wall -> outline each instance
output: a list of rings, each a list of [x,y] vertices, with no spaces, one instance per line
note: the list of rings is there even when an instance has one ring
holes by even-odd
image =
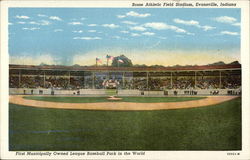
[[[133,96],[131,95],[138,96],[148,96],[146,95],[155,96],[160,96],[175,95],[175,91],[177,92],[177,95],[226,95],[231,94],[235,95],[235,94],[239,95],[241,91],[241,89],[209,89],[201,90],[203,89],[191,90],[182,90],[179,89],[175,90],[157,91],[149,91],[129,90],[118,90],[118,95],[123,96]],[[78,90],[53,90],[55,95],[77,95],[79,90],[80,91],[79,95],[105,95],[106,93],[105,89],[82,89]],[[21,95],[25,94],[29,95],[32,94],[32,90],[34,95],[51,95],[52,93],[52,89],[44,89],[40,88],[40,89],[20,88],[10,88],[9,90],[9,94],[13,95],[14,94]],[[229,90],[233,92],[229,93],[228,92]]]

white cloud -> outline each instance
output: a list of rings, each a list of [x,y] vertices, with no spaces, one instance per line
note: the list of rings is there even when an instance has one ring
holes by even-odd
[[[140,13],[133,11],[129,11],[131,12],[128,12],[124,15],[117,15],[117,19],[118,18],[133,17],[142,18],[148,17],[152,15],[149,13],[140,14]]]
[[[81,30],[75,30],[71,32],[78,33],[83,33],[83,31]]]
[[[212,30],[216,28],[216,27],[209,26],[205,25],[206,26],[201,26],[201,29],[202,27],[204,31]]]
[[[62,21],[62,19],[60,17],[56,16],[50,16],[49,19],[53,20]]]
[[[42,20],[38,22],[40,22],[40,25],[48,25],[52,24],[48,21],[46,20]]]
[[[175,37],[178,37],[183,38],[185,36],[181,35],[175,35]]]
[[[62,32],[64,30],[62,29],[54,29],[54,32]]]
[[[136,33],[131,33],[132,38],[133,37],[135,37],[142,36],[140,34]]]
[[[172,20],[176,23],[190,26],[194,26],[200,28],[201,28],[205,31],[211,30],[217,28],[215,27],[214,27],[206,25],[204,26],[200,25],[198,21],[193,20],[189,20],[189,21],[176,18],[177,19]]]
[[[96,30],[89,30],[87,31],[92,33],[96,32]]]
[[[87,18],[83,17],[81,18],[79,19],[81,20],[85,20]]]
[[[104,24],[101,26],[110,28],[112,29],[120,27],[118,26],[120,25],[112,24]]]
[[[119,32],[124,33],[126,34],[130,32],[129,31],[123,30]]]
[[[20,21],[21,22],[16,22],[19,24],[26,24],[26,22]]]
[[[15,18],[22,19],[29,19],[30,17],[23,15],[16,15]]]
[[[8,25],[13,25],[13,23],[9,22]]]
[[[79,40],[77,39],[82,40],[101,40],[103,38],[99,37],[75,37],[72,39]]]
[[[137,23],[136,22],[128,21],[122,21],[121,23],[132,25],[136,25]]]
[[[123,15],[117,15],[118,18],[125,18],[127,16]]]
[[[89,24],[88,26],[92,27],[97,26],[97,24]]]
[[[69,22],[71,23],[67,23],[70,25],[84,25],[80,22]]]
[[[30,21],[32,22],[29,22],[29,24],[40,25],[40,24],[34,21]]]
[[[231,25],[235,26],[239,26],[240,28],[241,24],[239,23],[234,23]]]
[[[27,27],[21,29],[26,30],[31,30],[29,31],[39,30],[41,28],[34,28],[36,27],[29,28],[25,28]]]
[[[39,17],[49,17],[47,15],[41,14],[36,15]]]
[[[43,55],[33,56],[10,56],[10,64],[28,65],[40,65],[42,63],[50,65],[57,64],[57,62],[55,58],[54,58],[49,54],[41,54]]]
[[[200,22],[192,20],[188,21],[182,20],[177,18],[173,20],[176,24],[177,23],[187,25],[189,25],[192,26],[190,25],[195,26],[199,25],[199,23]]]
[[[116,39],[120,39],[122,37],[118,36],[113,36],[112,38]]]
[[[169,29],[172,27],[164,23],[160,22],[153,22],[151,23],[145,23],[144,26],[147,27],[158,30],[162,30]]]
[[[164,37],[163,37],[160,36],[156,38],[162,39],[166,39],[168,38]]]
[[[235,22],[238,20],[236,18],[227,16],[222,16],[218,17],[215,17],[214,20],[221,23],[229,23],[230,24]]]
[[[129,12],[125,14],[128,16],[136,17],[143,18],[150,16],[152,14],[147,13],[143,14],[140,14],[136,12],[132,11]]]
[[[223,35],[229,35],[236,36],[240,34],[237,32],[223,31],[221,31],[220,34]]]
[[[143,31],[145,31],[147,29],[141,26],[136,26],[134,27],[130,27],[130,30]]]
[[[167,23],[157,22],[152,22],[150,23],[145,23],[144,26],[147,27],[158,30],[172,30],[178,33],[184,33],[189,35],[193,35],[193,33],[188,32],[185,30],[181,28],[179,28],[175,26],[166,24]]]
[[[154,44],[150,46],[150,45],[146,47],[147,49],[151,49],[156,47],[157,46],[162,42],[160,40]]]
[[[28,22],[29,24],[36,25],[50,25],[51,23],[50,22],[45,20],[42,20],[37,22],[33,21]],[[25,22],[23,23],[19,23],[21,24],[25,24]]]
[[[156,34],[152,32],[145,32],[141,34],[148,36],[152,36]]]

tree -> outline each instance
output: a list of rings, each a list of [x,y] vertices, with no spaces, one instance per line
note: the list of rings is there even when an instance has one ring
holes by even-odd
[[[129,67],[133,66],[132,61],[130,59],[123,55],[119,55],[121,56],[114,57],[113,61],[111,66],[115,67],[119,67],[117,66],[122,67]],[[118,64],[119,62],[119,66]]]
[[[48,64],[46,64],[42,62],[41,64],[40,62],[40,66],[48,66]]]
[[[239,65],[241,64],[237,61],[234,61],[228,64],[232,65]]]
[[[226,64],[222,61],[218,61],[220,62],[216,62],[208,65],[211,65],[209,66],[220,65],[224,65]]]

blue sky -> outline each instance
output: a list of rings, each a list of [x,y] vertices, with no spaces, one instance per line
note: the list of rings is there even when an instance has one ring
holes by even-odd
[[[10,63],[15,64],[41,64],[39,63],[53,64],[74,65],[72,64],[90,65],[95,63],[95,57],[101,58],[104,62],[107,54],[115,56],[123,54],[130,58],[134,64],[149,64],[174,65],[197,64],[199,65],[222,61],[228,62],[240,59],[240,9],[218,9],[212,8],[208,9],[158,8],[145,9],[133,8],[9,8],[9,47]]]

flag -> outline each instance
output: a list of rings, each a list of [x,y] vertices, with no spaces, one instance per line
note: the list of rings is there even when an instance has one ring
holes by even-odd
[[[109,60],[113,60],[115,58],[112,56],[108,55],[105,57]]]
[[[96,57],[96,62],[102,63],[101,59],[97,58]]]
[[[117,62],[124,63],[124,61],[120,59],[117,60],[119,61]]]

